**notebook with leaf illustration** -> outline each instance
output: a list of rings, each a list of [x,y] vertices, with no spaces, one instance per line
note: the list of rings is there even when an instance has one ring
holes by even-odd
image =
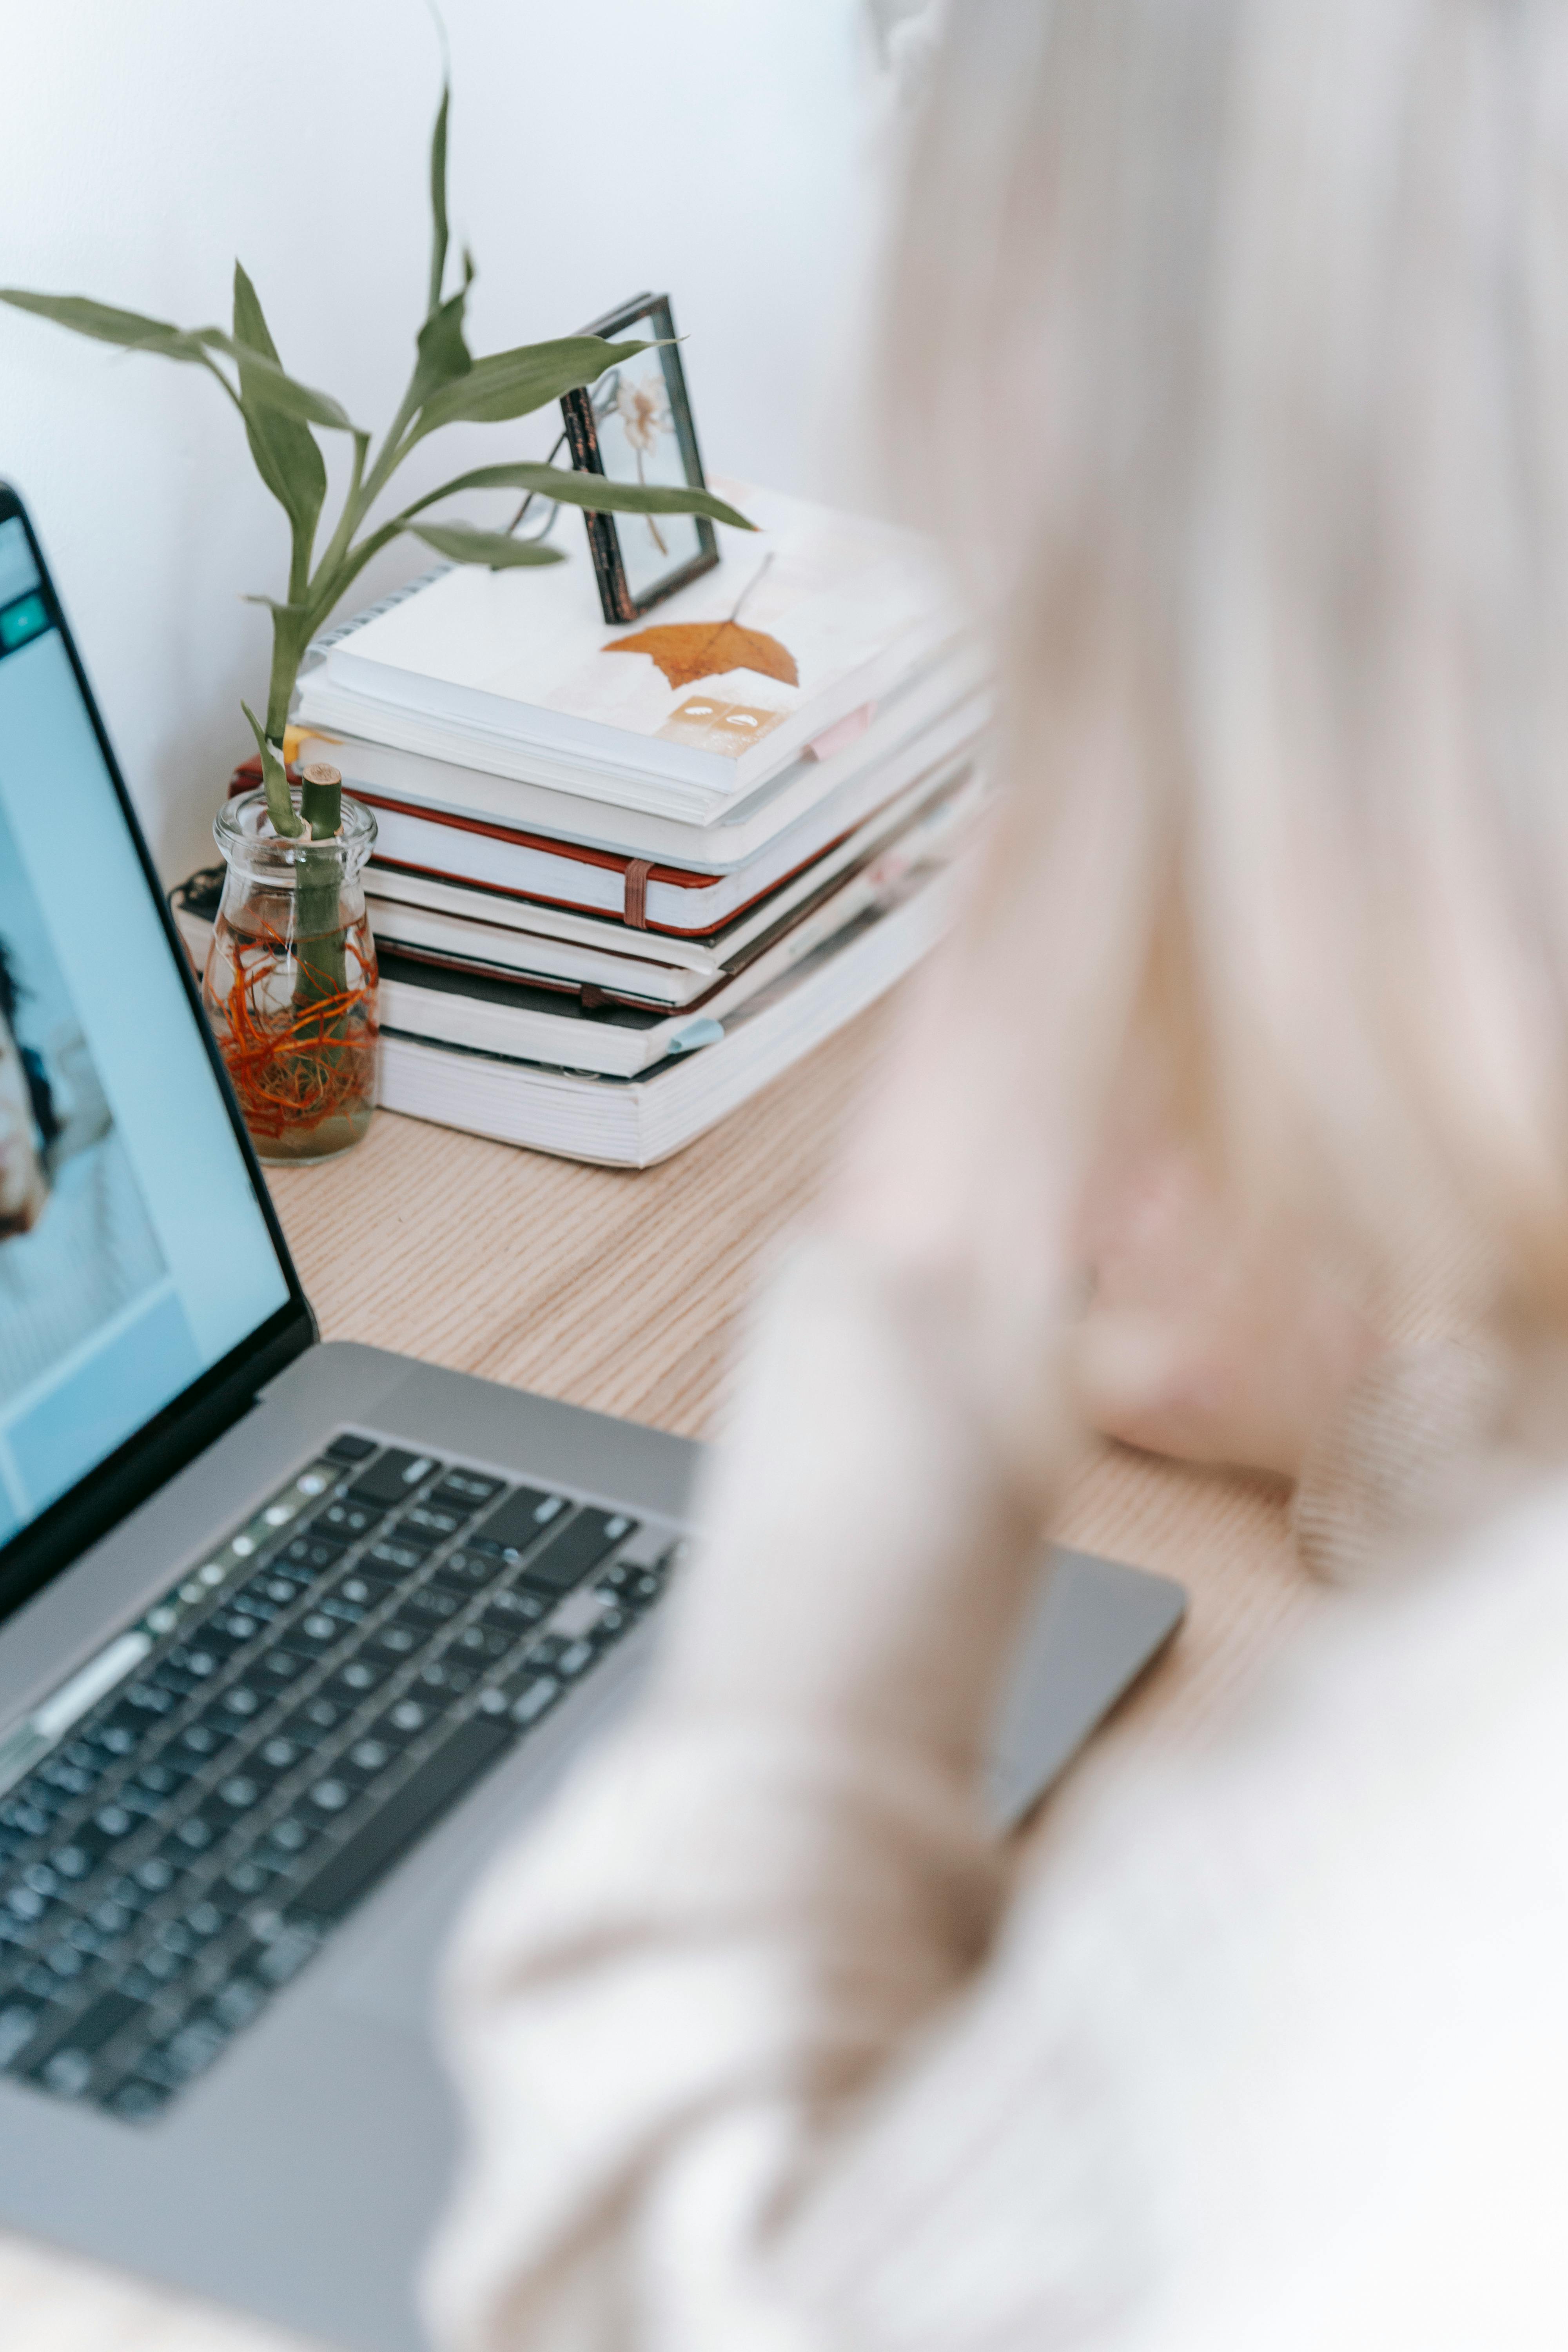
[[[753,535],[726,530],[721,564],[661,605],[657,619],[614,628],[603,621],[591,568],[583,561],[491,573],[466,567],[444,573],[333,644],[302,684],[300,719],[329,735],[333,728],[425,756],[527,779],[530,757],[542,753],[616,771],[621,803],[702,820],[736,794],[750,791],[903,683],[955,637],[957,625],[929,551],[910,533],[742,485],[726,484],[724,493],[760,526]]]

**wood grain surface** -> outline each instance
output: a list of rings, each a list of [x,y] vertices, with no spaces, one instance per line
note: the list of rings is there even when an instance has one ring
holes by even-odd
[[[359,1339],[696,1436],[713,1428],[731,1333],[760,1268],[819,1184],[837,1129],[864,1087],[894,1011],[886,1003],[854,1024],[725,1125],[667,1165],[641,1172],[605,1171],[547,1158],[384,1113],[345,1161],[274,1176],[274,1195],[325,1338]],[[1249,1677],[1316,1598],[1294,1560],[1280,1496],[1265,1486],[1109,1449],[1078,1480],[1060,1530],[1064,1539],[1180,1577],[1191,1592],[1190,1620],[1174,1649],[1123,1706],[1099,1746],[1106,1757],[1131,1743],[1182,1738]],[[284,2352],[296,2339],[0,2233],[0,2352]]]

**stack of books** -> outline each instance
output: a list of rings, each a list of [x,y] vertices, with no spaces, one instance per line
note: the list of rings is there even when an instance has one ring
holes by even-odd
[[[382,977],[382,1101],[389,1108],[554,1153],[636,1167],[664,1159],[742,1104],[905,974],[942,934],[982,795],[975,752],[986,715],[985,677],[918,544],[902,533],[737,484],[721,490],[762,526],[754,537],[727,531],[723,562],[637,624],[605,625],[587,561],[494,573],[462,568],[433,574],[325,637],[303,681],[292,748],[300,763],[329,760],[379,822],[367,889]],[[214,893],[196,877],[174,898],[193,950],[202,953]]]

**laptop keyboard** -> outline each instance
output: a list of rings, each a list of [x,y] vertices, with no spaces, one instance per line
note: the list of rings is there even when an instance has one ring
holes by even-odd
[[[152,2118],[210,2065],[447,1809],[548,1714],[660,1596],[669,1560],[636,1565],[619,1556],[638,1531],[627,1517],[346,1433],[0,1745],[0,2072],[131,2121]]]

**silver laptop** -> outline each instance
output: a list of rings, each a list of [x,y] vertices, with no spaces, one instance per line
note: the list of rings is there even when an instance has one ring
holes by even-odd
[[[698,1449],[688,1442],[363,1347],[320,1344],[26,515],[0,488],[0,2221],[364,2352],[405,2352],[421,2342],[412,2281],[450,2172],[458,2126],[428,2031],[433,1971],[468,1883],[629,1696],[645,1664],[679,1549]],[[1179,1588],[1114,1565],[1063,1554],[1047,1575],[996,1735],[991,1796],[999,1823],[1020,1814],[1179,1622]]]

